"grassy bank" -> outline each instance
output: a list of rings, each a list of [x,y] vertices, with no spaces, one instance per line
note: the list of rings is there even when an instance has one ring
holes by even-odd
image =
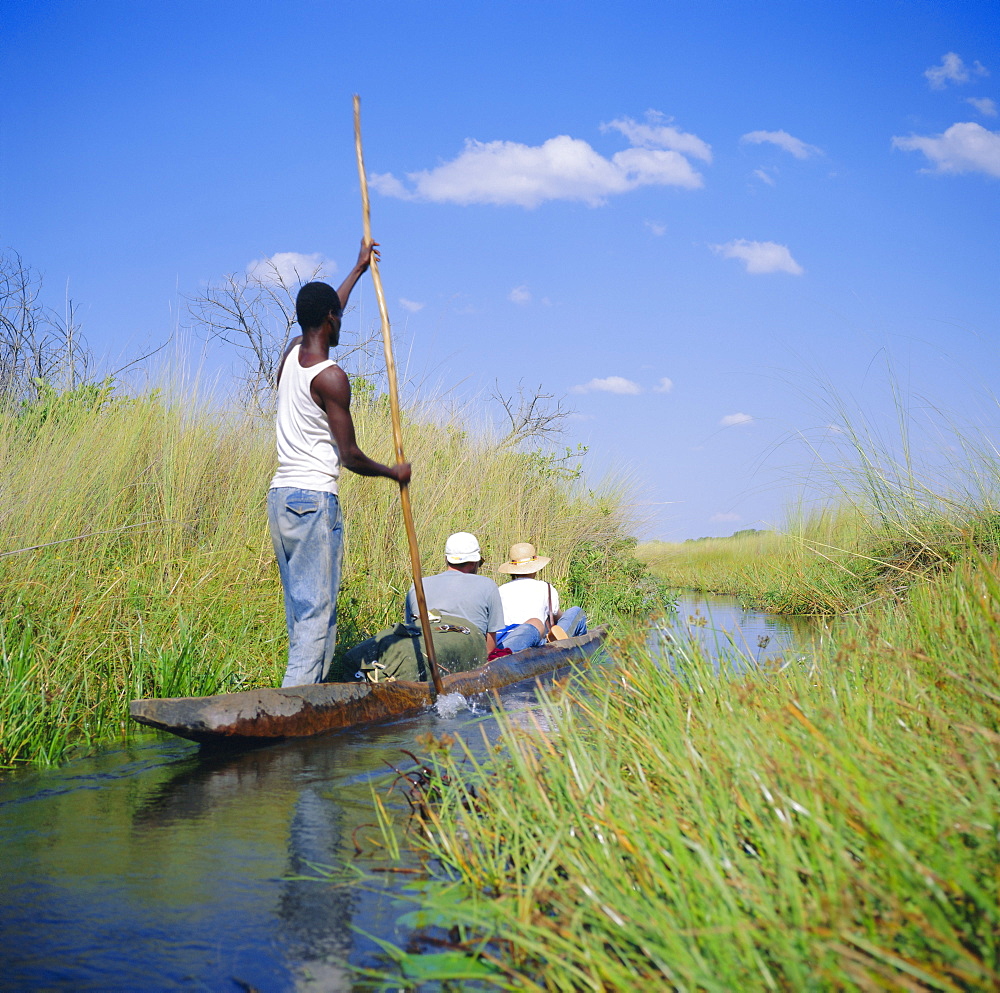
[[[1000,515],[989,504],[968,506],[951,515],[930,508],[908,520],[883,521],[862,506],[847,503],[788,525],[785,530],[677,543],[649,542],[638,547],[637,554],[668,586],[739,596],[748,606],[779,613],[838,614],[860,610],[881,602],[903,602],[912,586],[944,576],[971,556],[996,554],[1000,546]]]
[[[782,531],[641,547],[639,553],[669,585],[731,594],[766,610],[844,614],[812,661],[721,677],[693,645],[675,674],[648,657],[641,637],[617,648],[613,672],[545,703],[539,716],[508,715],[501,750],[483,765],[449,742],[430,746],[440,792],[428,798],[415,842],[433,856],[440,875],[428,888],[427,902],[455,927],[455,944],[479,958],[499,988],[567,991],[809,989],[975,990],[1000,987],[1000,568],[999,461],[989,444],[958,438],[949,448],[949,476],[934,466],[918,473],[903,442],[901,462],[863,431],[843,432],[855,458],[837,473],[827,509],[801,516]]]
[[[446,742],[435,749],[442,800],[430,805],[420,840],[442,869],[427,898],[466,950],[485,953],[496,986],[513,989],[576,990],[892,989],[977,990],[1000,985],[1000,731],[997,704],[1000,699],[1000,568],[996,560],[975,560],[910,590],[907,610],[890,605],[845,622],[839,646],[813,665],[719,679],[705,660],[691,654],[682,679],[662,670],[635,645],[619,647],[614,677],[591,682],[587,696],[570,693],[543,706],[540,720],[509,715],[502,753],[483,767]]]
[[[280,589],[264,513],[266,487],[274,468],[273,429],[264,419],[222,415],[193,397],[117,396],[113,390],[89,387],[61,397],[48,393],[37,404],[0,415],[0,619],[0,767],[24,760],[58,761],[69,747],[127,734],[127,701],[138,696],[206,694],[280,682],[287,647]],[[475,530],[491,562],[502,561],[511,542],[529,539],[553,557],[552,579],[598,612],[624,606],[643,593],[614,580],[613,572],[627,568],[632,523],[627,483],[611,483],[593,492],[553,468],[552,464],[451,424],[434,423],[411,412],[406,425],[407,454],[415,466],[412,493],[425,571],[438,571],[444,539],[452,530]],[[349,644],[397,619],[409,569],[395,486],[345,473],[341,494],[347,525],[346,561],[341,603],[341,644]],[[362,446],[377,459],[390,460],[389,420],[384,399],[362,388],[356,393],[355,418]]]
[[[928,544],[925,556],[917,555],[908,562],[899,561],[911,543],[909,535],[885,529],[879,534],[865,515],[848,504],[789,524],[785,529],[675,543],[652,541],[639,546],[637,554],[653,572],[671,587],[738,596],[746,605],[770,612],[830,615],[856,610],[907,588],[908,584],[934,566],[939,557]]]
[[[636,555],[669,586],[738,596],[749,606],[777,613],[834,614],[857,611],[881,602],[903,602],[913,586],[948,575],[958,564],[980,555],[994,556],[1000,548],[1000,514],[990,505],[965,507],[953,515],[929,510],[909,520],[887,522],[875,518],[862,507],[848,503],[789,525],[782,531],[678,543],[648,542],[639,546]]]
[[[904,603],[911,588],[947,575],[963,561],[1000,554],[1000,454],[987,429],[960,425],[926,402],[910,411],[895,388],[897,434],[891,438],[835,397],[823,405],[824,417],[831,422],[824,447],[814,451],[813,505],[796,508],[778,530],[674,543],[654,541],[641,545],[637,555],[671,586],[739,596],[748,605],[772,612],[819,614],[855,612],[880,603]]]

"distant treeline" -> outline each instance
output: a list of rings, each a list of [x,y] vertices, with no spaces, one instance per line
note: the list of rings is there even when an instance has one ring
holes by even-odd
[[[717,537],[709,536],[685,539],[684,544],[695,542],[727,540],[772,534],[773,532],[768,530],[748,528],[736,531],[728,537],[724,536]]]

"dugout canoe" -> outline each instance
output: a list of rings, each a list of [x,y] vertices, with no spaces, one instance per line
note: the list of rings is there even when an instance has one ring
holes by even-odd
[[[130,716],[136,722],[204,744],[260,744],[298,737],[306,737],[414,713],[432,705],[428,683],[400,681],[373,683],[325,683],[285,688],[264,688],[205,697],[140,699],[131,701]],[[505,656],[476,669],[442,676],[444,695],[457,693],[468,698],[483,694],[584,661],[600,649],[605,631],[601,628],[587,634]]]

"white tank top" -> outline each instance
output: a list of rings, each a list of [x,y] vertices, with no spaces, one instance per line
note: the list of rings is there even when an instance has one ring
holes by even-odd
[[[300,347],[296,345],[288,353],[280,377],[277,394],[277,446],[279,467],[271,481],[270,488],[291,487],[336,493],[340,467],[339,452],[326,415],[311,396],[311,383],[316,376],[337,363],[328,359],[306,368],[299,364]]]

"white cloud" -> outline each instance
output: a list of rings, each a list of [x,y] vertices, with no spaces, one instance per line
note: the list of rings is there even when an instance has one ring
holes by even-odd
[[[369,178],[370,186],[383,195],[405,200],[412,199],[417,199],[417,196],[409,191],[400,180],[390,173],[370,173]]]
[[[739,426],[747,425],[753,422],[753,416],[740,412],[722,417],[719,422],[720,427]]]
[[[265,258],[255,260],[247,265],[246,270],[249,277],[261,283],[294,287],[301,283],[328,277],[336,272],[336,264],[318,253],[306,254],[291,252],[281,252]]]
[[[768,185],[773,186],[775,185],[775,179],[765,170],[762,168],[754,170],[754,175],[758,177],[762,181]]]
[[[741,260],[745,265],[746,271],[751,274],[764,274],[776,272],[785,272],[795,275],[800,275],[805,271],[792,257],[787,247],[773,242],[761,242],[739,239],[723,244],[709,246],[713,251],[725,258]]]
[[[709,521],[716,522],[737,522],[741,520],[741,516],[738,514],[730,512],[712,514]]]
[[[628,117],[617,119],[601,126],[602,131],[616,130],[626,137],[634,147],[668,149],[711,163],[712,159],[711,146],[693,134],[680,131],[669,124],[669,119],[655,111],[650,111],[646,114],[648,123],[641,124]]]
[[[926,136],[892,137],[893,146],[905,150],[916,150],[922,152],[933,164],[937,173],[949,173],[982,172],[995,177],[1000,177],[1000,132],[992,132],[973,122],[955,123],[942,134],[937,136]]]
[[[998,114],[997,104],[992,98],[982,98],[968,97],[965,101],[973,106],[976,110],[984,116],[991,117],[996,117]]]
[[[619,376],[612,376],[605,378],[595,378],[585,384],[572,387],[571,392],[579,394],[591,392],[608,392],[621,395],[635,395],[642,392],[642,388],[636,383]]]
[[[653,389],[654,392],[663,393],[669,393],[673,388],[673,381],[666,377],[662,377],[657,385]]]
[[[805,159],[813,155],[822,154],[822,150],[816,146],[806,143],[783,130],[773,131],[758,130],[743,135],[740,140],[747,143],[755,144],[770,143],[776,145],[799,159]]]
[[[988,70],[976,60],[970,70],[956,52],[948,52],[943,56],[941,65],[929,67],[924,73],[932,89],[944,89],[949,82],[960,84],[970,81],[971,76],[984,76],[989,75]]]
[[[649,220],[645,220],[644,225],[654,236],[659,237],[663,236],[667,230],[666,226],[660,223]]]
[[[700,188],[704,181],[685,155],[710,161],[711,149],[697,137],[660,124],[642,125],[625,118],[606,126],[622,132],[633,144],[606,159],[585,141],[562,134],[536,146],[501,140],[486,142],[468,139],[462,152],[455,158],[432,169],[407,174],[410,188],[391,174],[372,174],[370,185],[385,196],[442,203],[512,205],[533,208],[548,200],[578,200],[595,207],[604,203],[609,196],[625,193],[643,186],[677,186],[689,189]]]
[[[425,303],[413,301],[405,298],[400,298],[399,302],[401,307],[405,310],[411,313],[415,313],[421,310],[425,307]]]
[[[508,300],[519,305],[524,305],[530,303],[532,299],[532,294],[526,285],[520,285],[512,288],[508,295]]]

